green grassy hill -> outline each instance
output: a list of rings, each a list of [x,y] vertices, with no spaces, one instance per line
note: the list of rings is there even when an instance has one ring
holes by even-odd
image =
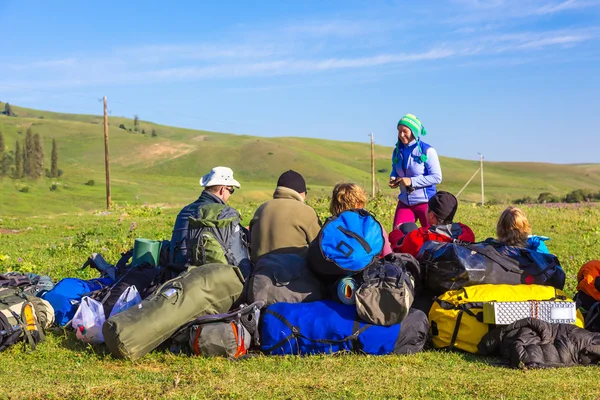
[[[269,138],[236,135],[171,127],[141,121],[140,126],[147,134],[133,133],[119,128],[120,124],[133,129],[133,120],[120,117],[109,117],[112,190],[113,203],[160,203],[176,205],[187,203],[199,193],[198,178],[214,166],[223,164],[232,168],[243,187],[235,197],[236,202],[249,201],[258,202],[268,198],[280,173],[291,168],[299,171],[306,177],[311,193],[328,193],[336,182],[348,179],[370,188],[370,151],[369,144],[289,137]],[[65,172],[61,178],[17,181],[8,178],[0,179],[0,215],[44,214],[86,210],[103,207],[105,203],[103,129],[101,116],[66,114],[13,107],[16,117],[0,116],[0,125],[7,151],[14,150],[16,139],[23,143],[28,128],[42,135],[48,168],[52,138],[57,139],[59,154],[59,168]],[[528,195],[534,197],[545,191],[560,195],[579,188],[599,189],[600,183],[600,165],[562,165],[538,163],[512,163],[490,162],[485,164],[486,199],[505,202]],[[479,162],[441,157],[444,179],[441,188],[457,193],[477,168]],[[377,173],[377,184],[385,193],[394,194],[386,185],[389,174],[391,147],[376,146],[376,169],[384,171]],[[460,198],[473,203],[481,198],[477,178]],[[58,184],[59,191],[48,190],[53,183]],[[94,186],[84,185],[90,180],[96,181]],[[158,137],[150,137],[153,129],[157,131]],[[28,186],[27,194],[19,191]]]

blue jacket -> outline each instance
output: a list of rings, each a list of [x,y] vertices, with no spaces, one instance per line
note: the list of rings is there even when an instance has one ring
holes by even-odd
[[[442,183],[442,173],[437,153],[434,148],[423,142],[414,141],[405,146],[400,142],[394,151],[392,158],[392,170],[390,178],[405,177],[411,178],[412,186],[415,190],[411,193],[407,193],[406,188],[401,185],[398,200],[407,205],[415,205],[425,203],[437,192],[435,185]],[[426,161],[422,161],[422,155],[426,154]]]

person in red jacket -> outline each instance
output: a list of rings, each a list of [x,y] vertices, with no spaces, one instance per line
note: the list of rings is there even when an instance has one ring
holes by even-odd
[[[467,226],[461,223],[454,223],[453,220],[458,207],[458,202],[455,196],[448,192],[442,191],[438,191],[428,202],[428,209],[426,215],[430,227],[422,227],[408,233],[402,237],[397,233],[391,232],[390,239],[394,252],[407,253],[416,257],[424,243],[428,241],[451,242],[454,240],[458,240],[466,242],[475,242],[475,236],[472,230]]]

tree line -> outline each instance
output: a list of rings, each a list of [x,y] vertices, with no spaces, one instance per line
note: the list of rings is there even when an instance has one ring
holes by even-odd
[[[551,203],[569,203],[592,202],[600,202],[600,192],[595,192],[588,189],[577,189],[568,193],[564,196],[558,196],[549,192],[540,193],[537,199],[531,196],[527,196],[515,200],[515,204],[532,204],[536,203],[540,204]]]
[[[43,176],[51,177],[58,177],[62,175],[62,171],[58,169],[58,153],[56,139],[52,139],[51,164],[50,170],[44,168],[44,161],[45,157],[42,142],[40,135],[32,132],[31,128],[28,128],[26,134],[23,144],[17,139],[13,150],[6,151],[3,134],[0,131],[0,177],[10,177],[14,179],[30,178],[37,179]]]

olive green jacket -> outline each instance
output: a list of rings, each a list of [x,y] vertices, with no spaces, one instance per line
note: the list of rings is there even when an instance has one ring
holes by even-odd
[[[273,199],[265,203],[258,208],[250,223],[251,249],[251,259],[255,264],[260,257],[268,253],[284,253],[305,254],[310,242],[315,239],[321,228],[321,224],[316,213],[312,208],[305,204],[299,193],[286,187],[277,187],[273,195]]]

